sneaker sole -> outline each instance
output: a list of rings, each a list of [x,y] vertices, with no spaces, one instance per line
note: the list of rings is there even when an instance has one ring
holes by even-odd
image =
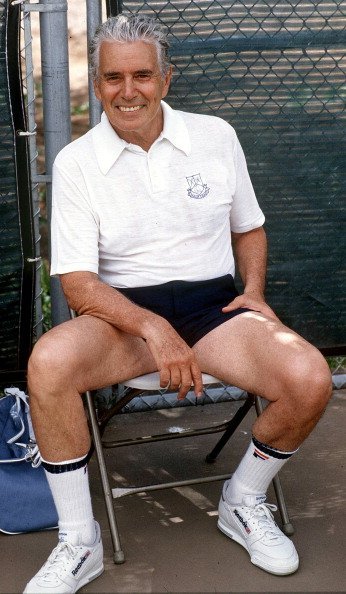
[[[84,578],[80,584],[78,585],[78,589],[74,592],[77,592],[83,587],[101,575],[104,571],[104,565],[102,564],[101,568],[99,568],[91,574],[90,574]]]
[[[75,593],[77,592],[87,584],[92,581],[98,577],[104,572],[104,567],[102,563],[102,566],[96,570],[91,574],[85,577],[78,585],[78,588],[73,592]],[[24,590],[23,594],[27,593],[27,586]]]
[[[242,546],[247,551],[250,556],[251,562],[256,566],[272,574],[277,575],[289,575],[297,571],[299,564],[299,559],[294,559],[288,567],[284,568],[278,568],[266,565],[263,561],[255,557],[251,557],[251,553],[249,551],[245,541],[236,531],[232,531],[228,525],[224,523],[220,517],[217,523],[217,525],[220,531],[233,540]]]

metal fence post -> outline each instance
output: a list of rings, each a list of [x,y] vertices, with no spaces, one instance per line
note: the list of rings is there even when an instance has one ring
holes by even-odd
[[[42,68],[42,83],[46,175],[51,176],[53,162],[58,152],[71,141],[70,93],[68,61],[68,37],[67,14],[67,0],[41,0],[42,8],[40,12],[41,56]],[[56,325],[69,318],[68,308],[58,278],[51,278],[52,325]],[[51,177],[47,183],[47,212],[49,222],[51,215],[51,202],[52,188]]]
[[[28,137],[29,155],[31,175],[31,188],[33,215],[36,265],[35,270],[35,312],[34,335],[34,341],[38,339],[43,333],[42,293],[41,284],[41,274],[42,262],[40,254],[40,233],[39,222],[40,212],[39,195],[37,177],[37,144],[35,114],[35,93],[34,72],[32,52],[32,44],[31,21],[30,13],[23,11],[21,25],[24,36],[24,49],[21,49],[21,53],[22,59],[25,65],[23,77],[23,85],[26,92],[26,108]]]
[[[86,4],[87,6],[87,37],[88,47],[97,27],[102,21],[102,11],[101,0],[87,0]],[[89,117],[90,127],[92,127],[99,123],[101,117],[102,107],[100,103],[96,98],[93,88],[93,82],[89,75]]]

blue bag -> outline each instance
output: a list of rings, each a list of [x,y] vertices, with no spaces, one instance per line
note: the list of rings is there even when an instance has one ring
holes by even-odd
[[[32,428],[27,395],[17,388],[6,388],[4,391],[5,395],[0,398],[0,531],[11,534],[54,528],[58,526],[58,517],[49,486],[41,463],[40,456]]]

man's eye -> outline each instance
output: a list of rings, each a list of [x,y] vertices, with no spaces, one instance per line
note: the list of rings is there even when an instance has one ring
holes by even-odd
[[[112,75],[114,76],[109,76],[105,78],[106,82],[110,82],[110,83],[114,82],[118,82],[120,79],[120,77],[116,75]]]
[[[136,78],[140,80],[149,80],[151,76],[150,74],[146,73],[140,73],[136,75]]]

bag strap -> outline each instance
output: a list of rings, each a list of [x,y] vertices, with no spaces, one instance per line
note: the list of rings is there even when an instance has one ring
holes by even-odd
[[[23,456],[19,458],[15,458],[0,460],[0,464],[6,464],[22,462],[31,462],[31,467],[36,468],[41,465],[42,460],[38,446],[35,442],[27,444],[16,442],[18,443],[14,444],[23,449]]]
[[[19,432],[7,441],[8,444],[12,444],[16,442],[23,434],[25,430],[25,425],[22,411],[21,400],[25,406],[25,412],[29,410],[26,394],[17,388],[5,388],[4,392],[7,397],[11,396],[14,398],[14,402],[10,410],[10,414],[12,418],[19,422],[20,426]]]
[[[41,463],[41,458],[39,449],[36,443],[31,420],[29,408],[28,397],[25,393],[17,388],[5,388],[4,390],[5,396],[14,398],[14,403],[10,410],[10,415],[20,421],[20,431],[6,442],[10,445],[14,444],[23,449],[23,456],[19,458],[13,458],[4,460],[0,460],[0,464],[14,463],[26,461],[31,463],[34,468],[38,467]],[[25,430],[25,422],[23,418],[22,402],[24,405],[24,413],[27,419],[30,439],[28,444],[22,443],[17,441],[23,434]]]

